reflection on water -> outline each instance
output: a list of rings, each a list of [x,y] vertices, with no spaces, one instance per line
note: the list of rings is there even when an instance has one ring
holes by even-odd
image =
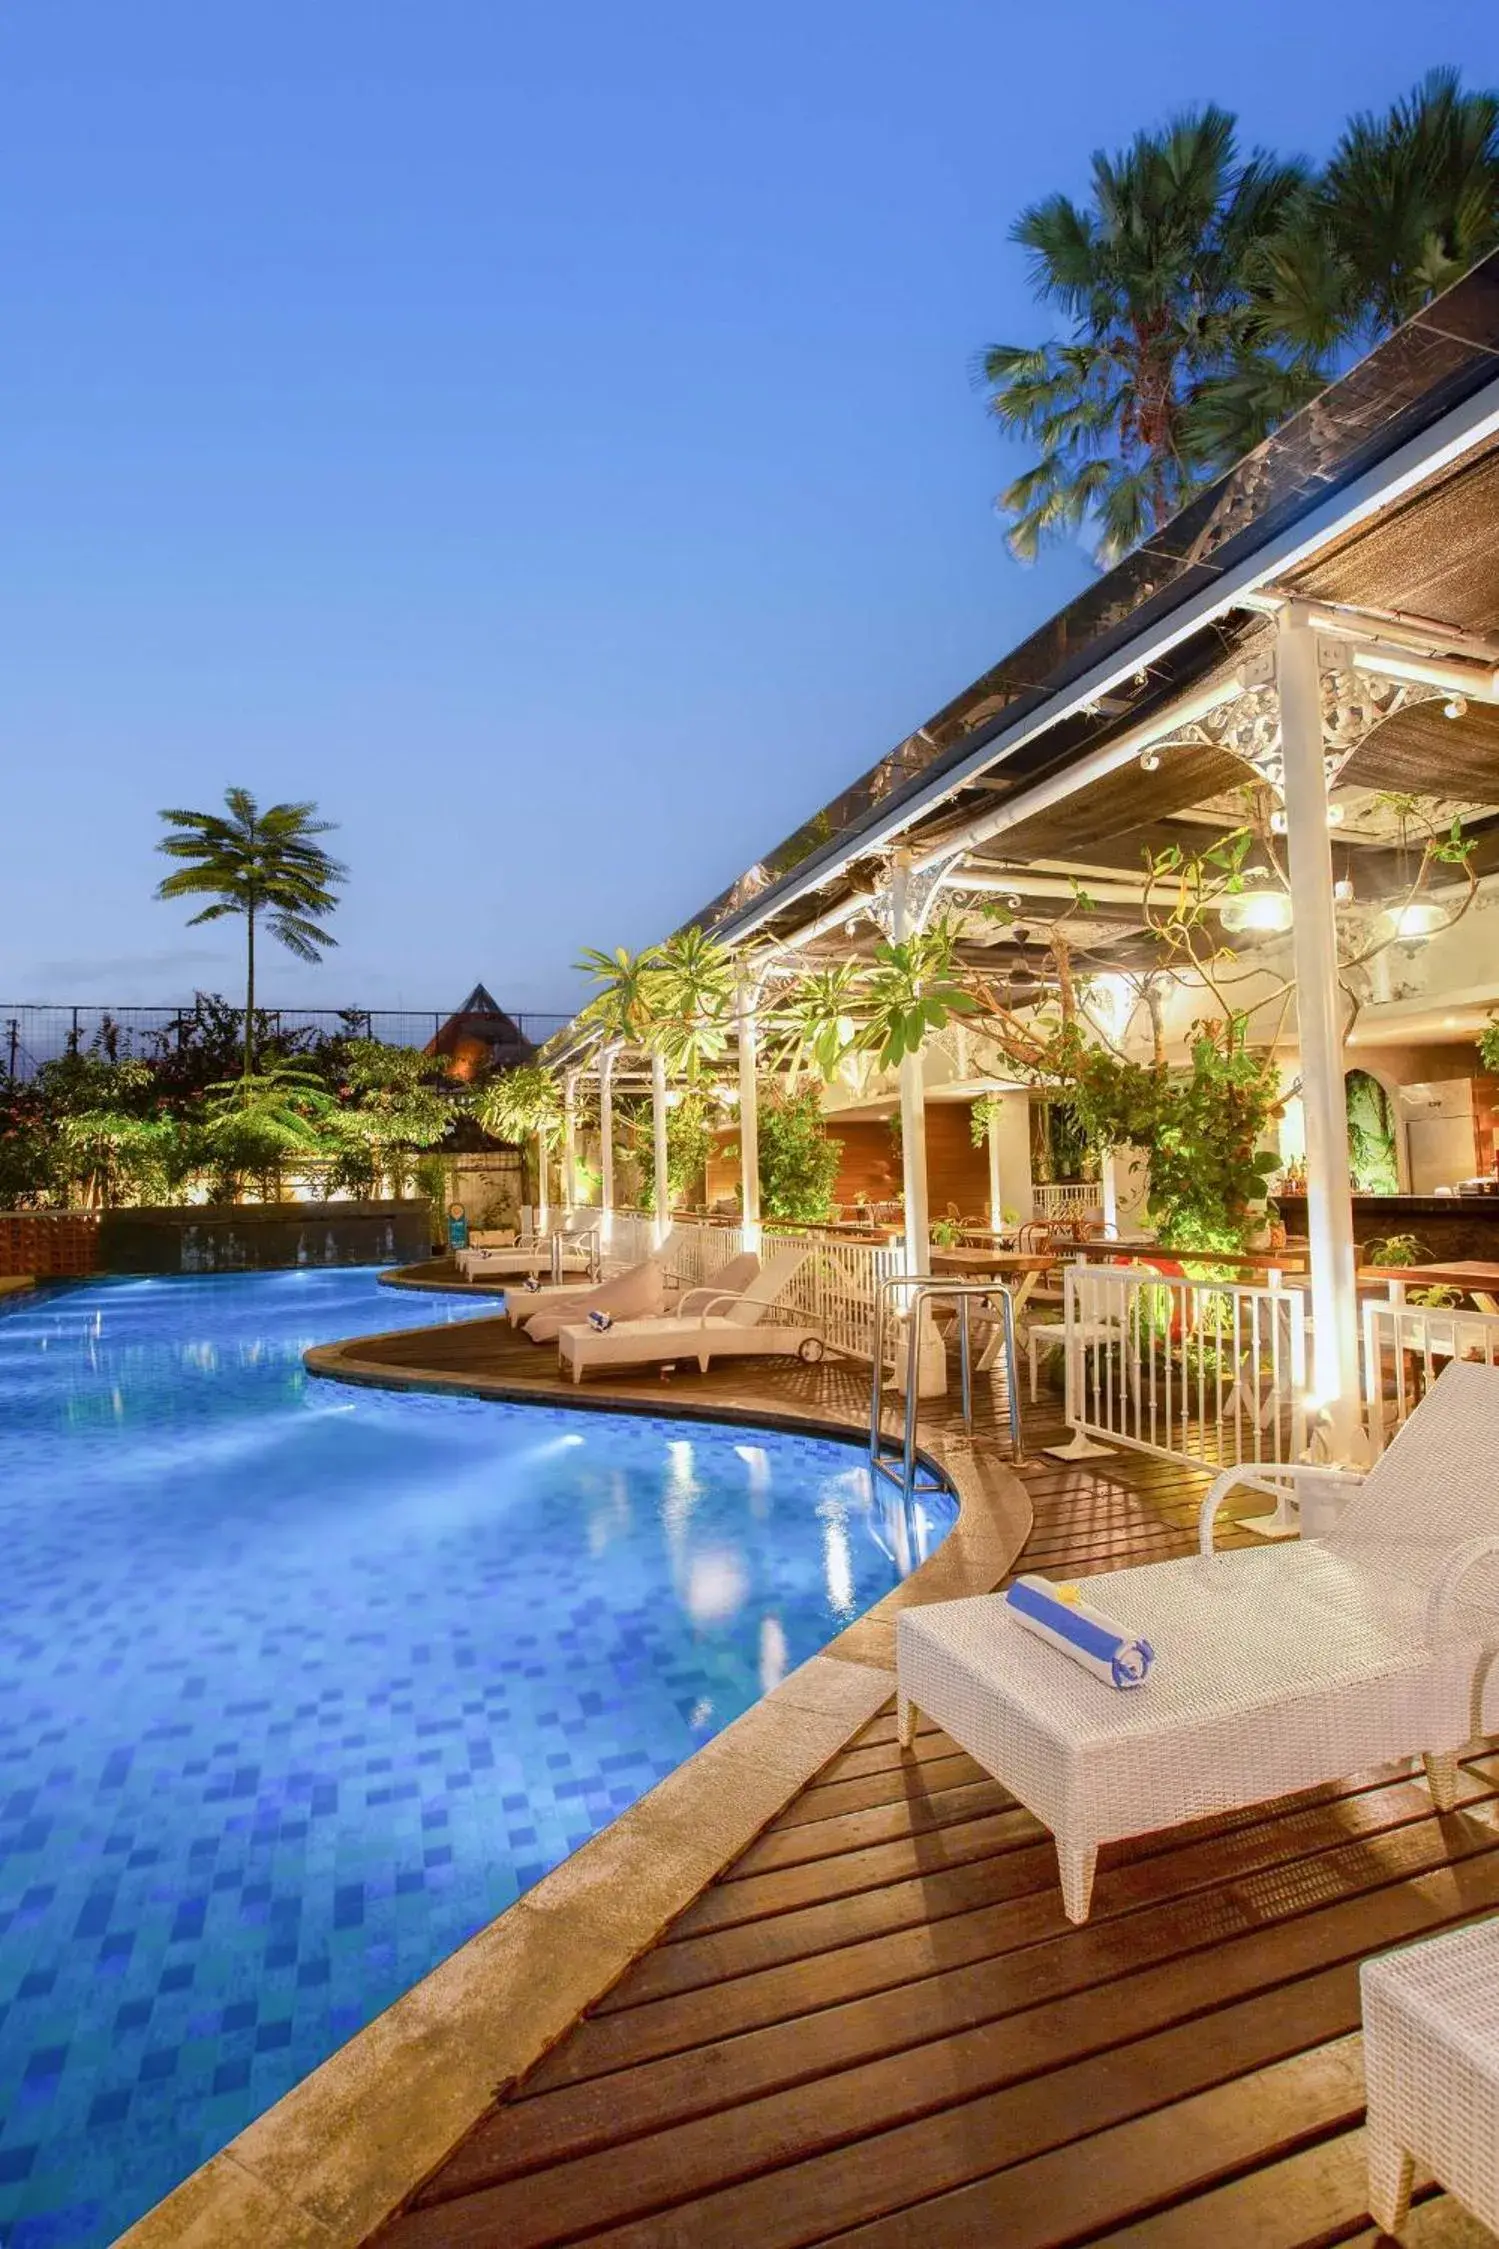
[[[907,1513],[850,1447],[808,1437],[338,1387],[305,1376],[306,1346],[390,1325],[389,1303],[367,1274],[333,1271],[94,1285],[40,1298],[0,1321],[0,1769],[0,2239],[7,2249],[101,2246],[411,1983],[897,1583],[940,1539],[952,1511],[929,1499]],[[483,1314],[461,1300],[411,1297],[401,1307],[409,1325]]]

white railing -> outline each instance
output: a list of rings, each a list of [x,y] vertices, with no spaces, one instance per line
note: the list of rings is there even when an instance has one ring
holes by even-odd
[[[1095,1182],[1036,1185],[1032,1191],[1034,1214],[1039,1220],[1068,1220],[1103,1216],[1103,1195],[1101,1183]]]
[[[1443,1369],[1456,1358],[1499,1365],[1499,1318],[1464,1309],[1391,1301],[1369,1301],[1363,1309],[1363,1372],[1365,1416],[1371,1444],[1377,1453],[1403,1423]]]
[[[1201,1466],[1264,1465],[1294,1461],[1306,1448],[1307,1318],[1303,1292],[1285,1287],[1196,1280],[1147,1268],[1070,1265],[1065,1272],[1064,1324],[1056,1336],[1065,1350],[1066,1417],[1076,1436],[1138,1449]],[[1033,1351],[1048,1331],[1033,1324]]]

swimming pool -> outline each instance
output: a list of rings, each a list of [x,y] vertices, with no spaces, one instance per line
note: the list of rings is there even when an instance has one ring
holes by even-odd
[[[26,1301],[0,1319],[0,2235],[6,2249],[103,2244],[431,1967],[888,1589],[943,1536],[953,1510],[940,1500],[907,1517],[872,1499],[861,1454],[831,1441],[710,1425],[358,1389],[308,1379],[300,1356],[309,1343],[491,1310],[453,1297],[390,1298],[367,1271],[94,1283]]]

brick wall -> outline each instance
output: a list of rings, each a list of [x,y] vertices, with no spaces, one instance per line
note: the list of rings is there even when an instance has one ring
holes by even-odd
[[[99,1222],[96,1216],[83,1212],[0,1212],[0,1276],[31,1275],[37,1278],[79,1277],[98,1271]]]

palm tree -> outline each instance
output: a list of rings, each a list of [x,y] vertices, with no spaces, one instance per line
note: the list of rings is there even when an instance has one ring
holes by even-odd
[[[1120,155],[1095,152],[1087,206],[1058,193],[1025,210],[1011,236],[1030,251],[1034,293],[1066,314],[1072,334],[1039,346],[994,345],[981,356],[981,377],[991,388],[990,409],[1007,429],[1039,444],[1042,459],[1000,494],[1012,551],[1028,560],[1046,535],[1087,527],[1104,562],[1114,560],[1160,524],[1208,480],[1214,466],[1214,391],[1255,371],[1277,393],[1265,426],[1321,378],[1257,332],[1246,272],[1253,251],[1286,228],[1307,187],[1306,168],[1259,151],[1239,160],[1232,115],[1212,105],[1174,118],[1160,134],[1140,133]]]
[[[1491,91],[1464,92],[1458,71],[1438,68],[1381,117],[1365,112],[1350,119],[1324,171],[1281,234],[1269,244],[1256,277],[1268,327],[1296,350],[1320,356],[1352,341],[1368,344],[1408,318],[1499,243],[1499,98]]]
[[[321,925],[339,904],[336,886],[348,871],[314,841],[335,825],[316,818],[315,803],[282,803],[262,811],[249,791],[231,787],[225,794],[226,815],[168,808],[159,814],[170,831],[156,846],[162,854],[185,863],[161,881],[155,894],[160,899],[206,896],[213,901],[189,919],[192,927],[228,916],[242,917],[246,926],[247,974],[242,1075],[253,1077],[257,924],[263,919],[274,938],[303,962],[317,962],[336,941]]]

